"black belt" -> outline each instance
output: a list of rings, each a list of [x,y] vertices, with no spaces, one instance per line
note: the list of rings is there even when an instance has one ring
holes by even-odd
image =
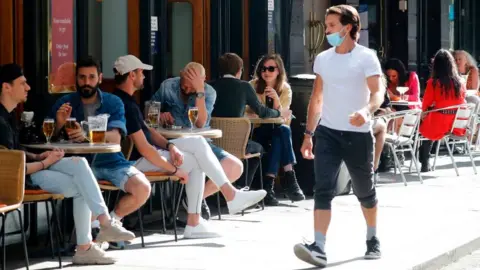
[[[445,110],[441,110],[437,112],[439,112],[443,114],[455,114],[457,113],[457,109],[449,109]]]

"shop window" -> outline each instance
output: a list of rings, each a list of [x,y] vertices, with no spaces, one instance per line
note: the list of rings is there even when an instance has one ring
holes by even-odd
[[[167,49],[168,57],[168,68],[167,72],[169,77],[179,76],[180,71],[185,65],[193,60],[193,8],[191,2],[170,2],[168,5],[168,23],[169,27],[168,32],[168,45]]]

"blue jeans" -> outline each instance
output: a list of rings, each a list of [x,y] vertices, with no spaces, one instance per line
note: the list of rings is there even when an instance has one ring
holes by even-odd
[[[92,241],[91,230],[91,220],[92,212],[95,217],[104,214],[108,214],[108,209],[104,201],[96,180],[90,167],[86,159],[81,157],[72,157],[70,158],[64,158],[51,166],[47,169],[31,174],[31,179],[33,184],[38,186],[42,189],[51,193],[61,194],[68,198],[73,198],[73,215],[76,229],[77,241],[78,246],[88,244]]]
[[[254,130],[254,140],[260,143],[267,152],[266,155],[266,159],[265,174],[277,175],[280,166],[293,165],[297,164],[292,144],[291,128],[286,125],[275,125],[265,124]]]

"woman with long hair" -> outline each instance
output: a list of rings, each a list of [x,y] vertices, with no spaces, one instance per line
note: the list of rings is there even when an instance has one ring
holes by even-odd
[[[393,101],[399,101],[402,95],[397,91],[397,87],[408,87],[408,91],[403,95],[406,100],[410,102],[420,102],[420,93],[419,80],[417,74],[414,72],[409,72],[404,65],[399,59],[391,58],[385,65],[385,69],[387,77],[387,93],[389,94],[389,98]],[[409,108],[395,106],[394,109],[399,110],[420,108],[420,104],[416,105],[411,105],[407,107]]]
[[[448,50],[441,49],[435,55],[432,66],[431,77],[427,82],[427,84],[423,99],[422,107],[422,111],[434,110],[462,104],[465,104],[466,88],[459,74],[452,54]],[[421,123],[419,131],[424,137],[429,139],[429,141],[424,141],[420,147],[419,158],[422,165],[422,172],[427,172],[430,170],[429,161],[429,154],[432,146],[432,142],[439,140],[451,130],[453,122],[455,118],[456,110],[446,110],[428,113]],[[461,136],[465,133],[465,130],[453,130],[454,134]]]
[[[463,50],[456,50],[453,54],[458,71],[461,76],[465,76],[466,84],[466,89],[478,90],[480,85],[479,80],[479,71],[475,59],[467,52]]]
[[[280,166],[283,167],[285,174],[281,182],[282,186],[285,190],[288,197],[293,201],[298,201],[306,199],[298,184],[293,166],[296,162],[295,156],[292,144],[291,128],[286,124],[280,125],[265,124],[254,129],[253,136],[254,140],[262,144],[267,151],[264,181],[264,185],[267,195],[265,198],[265,204],[273,206],[278,205],[278,201],[275,196],[274,189],[274,182]],[[287,77],[282,58],[276,54],[263,56],[257,63],[253,80],[250,82],[254,88],[260,101],[268,107],[275,109],[286,109],[290,107],[292,100],[292,91],[287,81]]]

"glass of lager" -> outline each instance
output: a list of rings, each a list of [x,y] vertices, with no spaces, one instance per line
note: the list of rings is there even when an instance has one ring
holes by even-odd
[[[89,116],[88,118],[88,122],[86,121],[82,121],[81,124],[84,134],[88,134],[88,136],[86,136],[90,142],[91,143],[105,143],[106,139],[106,135],[108,120],[109,115],[103,114],[104,115],[93,116]]]
[[[160,119],[161,103],[159,102],[152,101],[149,101],[145,102],[145,109],[144,107],[145,114],[144,116],[146,120],[150,127],[154,128],[158,128]]]
[[[47,119],[44,119],[42,127],[43,133],[46,139],[47,144],[49,144],[55,128],[55,124],[54,119],[49,118],[45,118]]]
[[[193,130],[198,117],[198,108],[196,107],[190,107],[188,111],[188,116],[190,123],[190,131],[194,131]]]

